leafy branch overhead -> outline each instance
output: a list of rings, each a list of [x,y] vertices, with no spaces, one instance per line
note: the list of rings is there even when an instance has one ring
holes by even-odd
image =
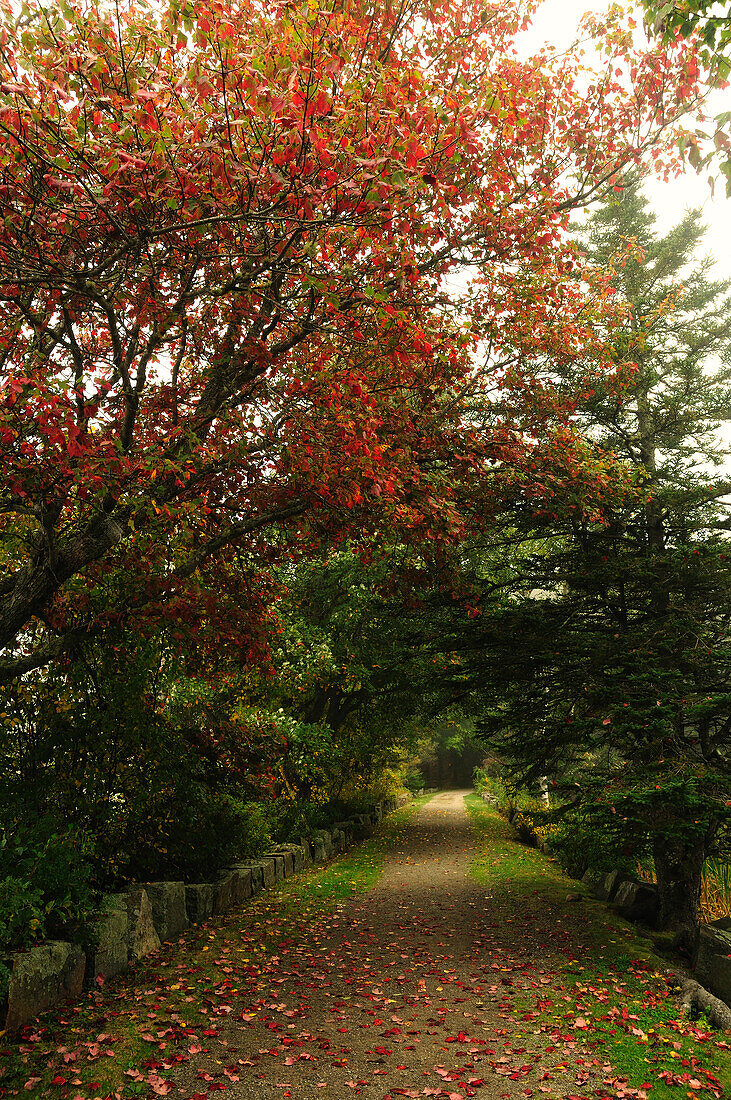
[[[0,28],[0,439],[5,459],[0,511],[0,643],[7,648],[1,671],[11,676],[45,663],[116,614],[190,599],[201,566],[234,546],[247,552],[273,523],[292,535],[371,530],[385,522],[409,539],[452,539],[463,529],[454,501],[463,480],[502,461],[529,470],[524,441],[499,422],[477,431],[464,417],[470,394],[497,379],[473,369],[477,348],[499,360],[506,324],[522,334],[508,362],[549,345],[564,356],[591,355],[604,362],[589,319],[612,308],[596,287],[588,313],[561,278],[568,247],[563,236],[569,211],[600,194],[626,165],[652,159],[667,166],[674,123],[698,99],[693,57],[683,48],[634,51],[614,16],[593,28],[602,43],[607,66],[588,80],[580,56],[516,60],[509,47],[524,18],[513,6],[338,3],[322,5],[217,2],[202,4],[5,7]],[[125,564],[130,582],[121,608],[93,608],[87,592],[109,560]],[[478,270],[480,286],[457,307],[444,291],[446,276]]]
[[[728,4],[707,0],[643,0],[646,30],[665,43],[686,40],[693,44],[705,72],[705,78],[714,88],[725,90],[731,70],[731,17]],[[698,172],[716,163],[725,179],[726,195],[731,197],[731,135],[729,131],[731,112],[723,111],[715,117],[715,126],[712,134],[698,127],[684,136],[682,147],[690,165]]]

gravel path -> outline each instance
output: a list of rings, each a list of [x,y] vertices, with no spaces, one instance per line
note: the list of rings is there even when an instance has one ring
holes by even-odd
[[[402,1096],[471,1097],[569,1096],[579,1098],[594,1096],[602,1075],[601,1063],[577,1043],[569,1064],[564,1043],[559,1057],[549,1035],[520,1018],[520,993],[551,984],[551,968],[559,957],[549,950],[536,960],[536,935],[515,923],[515,936],[506,935],[506,912],[468,873],[477,845],[464,808],[463,792],[439,793],[412,817],[389,855],[379,884],[304,932],[301,939],[285,943],[225,1020],[208,1053],[203,1052],[183,1070],[175,1095],[202,1100],[220,1091],[228,1098],[343,1098],[358,1095],[377,1100]]]

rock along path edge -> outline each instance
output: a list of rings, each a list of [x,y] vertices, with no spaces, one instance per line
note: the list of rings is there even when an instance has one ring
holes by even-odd
[[[175,1095],[201,1100],[222,1084],[230,1098],[298,1098],[365,1096],[378,1100],[400,1096],[512,1098],[521,1096],[586,1097],[642,1094],[638,1091],[616,1091],[617,1075],[593,1036],[584,1033],[582,1018],[535,1027],[529,1010],[544,992],[549,1003],[558,996],[556,975],[580,950],[581,916],[570,929],[549,906],[529,906],[519,913],[510,889],[482,886],[469,871],[478,853],[478,838],[466,813],[463,792],[443,792],[411,815],[387,856],[383,873],[375,886],[280,944],[248,984],[204,1055],[191,1060],[177,1079]]]

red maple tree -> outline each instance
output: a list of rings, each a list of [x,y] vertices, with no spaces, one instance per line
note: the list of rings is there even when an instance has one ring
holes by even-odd
[[[100,608],[82,604],[84,586],[113,562],[136,562],[137,601],[177,598],[204,563],[230,545],[253,548],[271,524],[339,532],[387,524],[411,535],[453,539],[467,522],[462,504],[495,483],[496,462],[512,470],[538,495],[552,462],[586,486],[593,481],[557,393],[541,404],[526,377],[540,349],[602,361],[586,300],[578,304],[563,233],[570,210],[591,201],[625,165],[664,154],[674,123],[697,95],[692,58],[679,49],[636,52],[619,26],[597,27],[607,59],[602,74],[586,74],[579,56],[518,58],[511,44],[526,20],[513,4],[337,1],[318,3],[215,0],[150,7],[140,2],[101,6],[65,2],[48,9],[31,0],[20,9],[6,1],[0,31],[0,436],[4,472],[0,504],[0,672],[13,676],[61,652],[75,632],[89,630]],[[476,392],[493,385],[502,351],[515,395],[527,395],[525,424],[494,420],[486,429],[469,413]],[[477,270],[477,289],[449,293],[449,276]],[[551,419],[559,425],[539,454],[534,443]]]

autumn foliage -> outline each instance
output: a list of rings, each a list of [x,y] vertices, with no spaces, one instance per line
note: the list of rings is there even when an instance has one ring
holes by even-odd
[[[601,284],[578,297],[563,233],[569,212],[609,186],[619,167],[664,154],[674,121],[696,94],[691,60],[681,50],[635,53],[622,27],[596,24],[607,66],[594,75],[573,55],[520,60],[511,45],[529,13],[511,4],[256,3],[243,1],[168,5],[4,4],[0,42],[0,442],[2,449],[0,632],[6,677],[42,664],[103,624],[145,607],[195,618],[203,563],[262,551],[262,534],[277,523],[279,552],[292,553],[292,540],[388,527],[406,538],[455,539],[474,514],[489,515],[496,470],[508,471],[507,483],[541,498],[544,471],[583,497],[596,490],[595,474],[568,426],[569,396],[550,391],[536,404],[530,364],[546,350],[601,366],[606,361],[591,322],[610,307]],[[498,364],[518,369],[507,418],[469,416],[477,397],[511,381]],[[126,578],[113,599],[92,596],[112,565]],[[247,592],[235,596],[245,618]]]

